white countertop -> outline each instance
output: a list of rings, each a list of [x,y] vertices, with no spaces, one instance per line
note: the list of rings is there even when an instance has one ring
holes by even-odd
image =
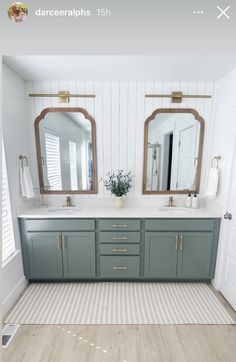
[[[51,219],[60,218],[64,219],[67,218],[115,218],[180,218],[184,219],[189,218],[221,218],[221,215],[210,210],[204,207],[196,209],[172,207],[166,208],[158,206],[129,206],[119,209],[109,206],[81,206],[81,208],[74,209],[69,209],[57,207],[44,207],[32,208],[25,211],[18,215],[19,218],[29,218],[33,219],[44,218],[53,218]]]

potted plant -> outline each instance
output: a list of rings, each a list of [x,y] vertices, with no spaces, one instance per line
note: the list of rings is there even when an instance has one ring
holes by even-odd
[[[107,179],[104,180],[104,185],[108,191],[109,190],[114,196],[115,194],[115,205],[118,209],[119,208],[123,207],[123,195],[127,196],[127,195],[130,190],[132,186],[133,176],[131,175],[131,171],[127,173],[124,173],[123,170],[118,170],[116,174],[114,173],[108,173],[107,175]]]

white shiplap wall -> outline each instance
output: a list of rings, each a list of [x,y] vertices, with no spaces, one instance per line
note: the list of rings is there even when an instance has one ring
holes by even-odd
[[[168,94],[174,91],[181,91],[187,94],[208,94],[213,95],[214,85],[209,83],[140,82],[105,82],[56,81],[29,81],[25,83],[26,89],[26,101],[29,125],[28,129],[30,144],[30,161],[35,186],[38,187],[38,178],[34,134],[34,123],[35,119],[45,107],[83,107],[95,118],[97,129],[97,147],[98,179],[104,178],[109,171],[114,171],[118,169],[131,170],[135,175],[135,186],[129,194],[129,198],[153,198],[153,196],[142,195],[143,142],[144,134],[144,123],[147,117],[157,108],[195,108],[204,119],[206,124],[201,189],[200,195],[204,195],[206,184],[206,169],[209,165],[209,146],[211,123],[212,99],[186,99],[180,104],[171,104],[170,98],[145,98],[145,93],[153,93]],[[56,93],[60,90],[66,90],[72,93],[91,93],[96,95],[96,99],[89,99],[71,98],[70,104],[59,104],[56,98],[29,98],[27,93]],[[102,182],[99,182],[99,195],[89,195],[90,198],[97,198],[110,197],[110,193],[105,190]],[[84,194],[78,197],[89,197]]]

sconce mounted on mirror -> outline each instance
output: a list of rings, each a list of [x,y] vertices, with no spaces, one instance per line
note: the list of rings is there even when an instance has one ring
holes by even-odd
[[[195,109],[167,108],[161,108],[154,111],[145,121],[144,138],[144,158],[143,181],[143,194],[181,194],[188,193],[188,189],[192,192],[199,192],[200,186],[200,178],[203,148],[204,130],[204,120]]]
[[[70,102],[70,98],[93,98],[97,97],[93,94],[70,94],[70,92],[66,91],[59,91],[58,93],[54,94],[40,94],[42,93],[36,94],[29,94],[29,97],[57,97],[60,104],[61,103],[68,103]]]
[[[145,97],[148,98],[171,98],[173,104],[174,103],[182,103],[183,98],[203,98],[207,99],[211,98],[211,95],[184,95],[183,92],[177,91],[175,91],[171,93],[173,94],[146,94]]]

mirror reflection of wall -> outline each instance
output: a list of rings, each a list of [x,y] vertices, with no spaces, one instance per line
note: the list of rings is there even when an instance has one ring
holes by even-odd
[[[147,129],[147,140],[146,151],[146,191],[153,191],[194,190],[196,189],[197,163],[199,152],[199,144],[201,128],[201,124],[192,113],[177,113],[159,112],[153,119],[149,121]]]
[[[90,120],[85,118],[84,114],[80,112],[47,112],[39,123],[40,151],[43,181],[45,190],[52,191],[75,191],[79,190],[83,191],[87,190],[89,191],[93,189],[93,172],[94,164],[93,155],[92,124]]]

